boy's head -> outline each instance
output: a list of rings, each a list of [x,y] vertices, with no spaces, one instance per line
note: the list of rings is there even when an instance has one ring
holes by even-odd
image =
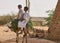
[[[18,5],[18,9],[21,9],[22,7],[22,5]]]
[[[24,10],[25,12],[28,11],[28,7],[24,7]]]

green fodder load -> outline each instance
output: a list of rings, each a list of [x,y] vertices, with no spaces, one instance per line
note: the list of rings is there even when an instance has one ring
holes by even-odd
[[[16,31],[18,28],[18,23],[19,19],[15,19],[11,21],[11,30],[15,32],[16,32]]]
[[[31,18],[27,24],[27,27],[30,27],[31,30],[33,30],[33,24]]]
[[[11,20],[11,25],[10,23],[11,27],[10,30],[14,31],[15,33],[17,31],[18,27],[18,23],[19,19],[15,19]],[[33,24],[31,20],[29,20],[28,24],[27,22],[27,27],[32,30],[33,30]]]

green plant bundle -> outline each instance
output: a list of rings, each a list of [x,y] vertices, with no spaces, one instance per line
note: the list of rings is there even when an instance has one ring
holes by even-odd
[[[49,10],[48,12],[47,10],[48,16],[46,19],[47,23],[45,25],[49,26],[50,23],[54,13],[54,10]]]
[[[12,29],[11,30],[15,32],[16,32],[16,31],[18,28],[18,23],[19,19],[15,19],[11,21],[11,25]],[[29,23],[28,21],[27,25],[31,30],[35,30],[33,28],[33,24],[31,20],[29,20]]]
[[[28,25],[28,28],[29,26],[32,31],[33,29],[33,24],[31,19],[30,19],[27,25]]]
[[[13,31],[14,31],[15,33],[18,28],[18,23],[19,19],[15,19],[11,21],[11,26]]]

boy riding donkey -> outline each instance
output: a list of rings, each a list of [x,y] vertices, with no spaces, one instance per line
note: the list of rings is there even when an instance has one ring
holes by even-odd
[[[11,30],[15,32],[17,37],[16,38],[16,42],[18,43],[19,39],[19,35],[20,33],[24,32],[22,43],[23,43],[25,35],[26,36],[27,36],[27,28],[26,28],[30,18],[29,13],[26,11],[28,11],[28,7],[24,7],[24,14],[22,10],[22,5],[18,5],[19,12],[18,13],[17,18],[16,18],[12,20],[10,25],[12,26],[9,26],[8,24],[8,26]],[[22,31],[19,33],[20,29]],[[27,41],[25,42],[27,43]],[[26,38],[27,38],[28,37],[26,37]]]

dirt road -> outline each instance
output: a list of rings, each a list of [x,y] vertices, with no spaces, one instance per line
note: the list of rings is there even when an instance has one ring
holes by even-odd
[[[0,43],[2,42],[5,43],[15,43],[16,39],[14,38],[16,38],[16,34],[8,29],[8,27],[4,26],[0,26]],[[55,42],[48,40],[44,39],[32,38],[28,38],[28,43],[55,43]],[[20,38],[19,43],[21,43],[22,39],[23,38]]]
[[[28,39],[27,43],[57,43],[49,40],[44,39],[32,38],[28,38]],[[8,40],[2,43],[16,43],[15,39],[16,41],[15,37],[14,39]],[[22,38],[20,38],[19,43],[22,43]],[[25,43],[25,41],[23,42]]]

